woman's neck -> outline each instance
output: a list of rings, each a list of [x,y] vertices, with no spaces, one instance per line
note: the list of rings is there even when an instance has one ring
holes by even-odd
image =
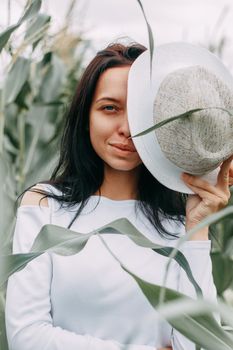
[[[140,166],[132,170],[128,171],[122,171],[111,168],[109,166],[105,166],[104,173],[104,180],[100,188],[101,189],[94,194],[98,195],[101,194],[101,195],[114,200],[120,200],[137,199],[139,174],[140,170]]]

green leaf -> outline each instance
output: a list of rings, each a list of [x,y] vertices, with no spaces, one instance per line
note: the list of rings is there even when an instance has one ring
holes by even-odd
[[[66,68],[64,64],[59,57],[54,54],[53,53],[52,58],[52,59],[47,71],[41,84],[38,100],[37,102],[41,102],[48,103],[56,101],[61,93],[63,85],[65,81],[65,78]]]
[[[29,6],[25,11],[18,23],[21,24],[25,21],[29,20],[35,16],[39,11],[41,7],[42,1],[43,0],[33,0]]]
[[[11,155],[15,157],[18,155],[18,150],[12,143],[7,134],[7,132],[4,136],[4,141],[3,143],[5,151],[10,155]]]
[[[51,18],[51,16],[44,14],[39,14],[36,18],[28,27],[25,34],[25,39],[27,39],[34,36],[35,38],[34,40],[30,40],[30,41],[33,45],[33,48],[34,50],[36,46],[43,36],[44,35],[43,28],[46,28],[46,24],[50,22]]]
[[[64,104],[64,102],[60,100],[60,102],[58,99],[57,101],[45,102],[38,102],[34,103],[35,106],[44,107],[49,106],[47,107],[52,106],[63,106]]]
[[[57,254],[64,255],[70,255],[75,254],[82,250],[88,240],[93,234],[93,233],[83,235],[74,231],[69,230],[59,226],[49,224],[43,226],[40,232],[36,238],[34,243],[29,253],[25,253],[4,255],[0,256],[0,288],[4,285],[11,274],[23,268],[32,260],[45,252],[49,251]]]
[[[28,80],[26,80],[26,81],[20,90],[20,91],[16,98],[14,102],[15,102],[17,106],[19,106],[20,109],[28,109],[31,101],[30,102],[31,87]]]
[[[2,253],[3,249],[6,253],[5,248],[8,243],[8,237],[9,237],[8,233],[12,231],[11,225],[14,221],[13,214],[14,214],[13,207],[13,200],[10,195],[14,190],[13,177],[12,171],[12,167],[10,163],[5,154],[0,154],[0,221],[1,225],[0,236],[0,253]]]
[[[195,300],[172,289],[164,288],[166,292],[164,301],[167,303],[160,305],[160,291],[162,287],[148,282],[135,275],[117,258],[115,256],[102,237],[100,235],[100,238],[107,249],[120,264],[123,269],[133,277],[148,300],[151,304],[161,315],[167,319],[172,326],[188,338],[200,346],[204,346],[206,350],[212,350],[214,345],[219,345],[218,350],[229,350],[233,343],[233,339],[219,326],[212,314],[212,311],[220,310],[216,304],[210,303],[203,299]],[[176,305],[178,301],[187,304],[188,302],[188,307],[180,307]],[[226,312],[225,308],[223,308],[224,313],[227,314],[228,320],[230,316],[231,318],[232,312]],[[171,306],[171,301],[176,309],[174,313],[174,306],[171,313]],[[165,307],[166,312],[163,311]]]
[[[89,238],[98,233],[100,237],[104,242],[101,234],[108,233],[120,233],[125,234],[136,243],[142,246],[147,247],[151,246],[156,249],[162,247],[151,242],[142,235],[135,228],[127,219],[119,219],[109,224],[105,225],[101,228],[87,234],[80,233],[66,229],[62,227],[54,225],[44,225],[35,240],[31,249],[30,253],[22,254],[15,254],[1,257],[0,266],[5,266],[1,272],[1,283],[6,281],[7,276],[24,267],[27,263],[41,254],[45,251],[63,255],[71,255],[81,251],[85,246]],[[207,350],[213,349],[213,343],[217,346],[219,350],[230,350],[233,343],[232,340],[222,329],[217,323],[210,312],[204,310],[198,315],[190,315],[187,311],[183,312],[181,308],[175,315],[169,317],[169,323],[183,334]],[[133,277],[153,307],[159,306],[159,296],[161,287],[147,282],[132,273],[116,258],[121,265],[123,269]],[[182,298],[192,299],[176,291],[165,287],[166,292],[165,297],[165,301],[176,301]],[[197,334],[202,334],[198,338]]]
[[[77,253],[84,247],[88,239],[94,234],[98,233],[102,234],[106,233],[121,234],[126,235],[138,245],[144,247],[151,248],[156,252],[167,257],[172,252],[173,248],[169,247],[164,247],[153,243],[144,236],[126,219],[122,218],[114,221],[109,224],[105,225],[97,230],[84,235],[77,232],[54,225],[49,224],[44,226],[38,234],[32,247],[31,252],[41,254],[48,250],[61,255],[69,255]],[[182,253],[178,252],[175,257],[175,259],[185,271],[190,281],[194,286],[198,294],[201,294],[201,290],[194,278],[188,262]],[[14,271],[12,268],[7,272],[0,276],[0,286],[5,282],[12,272],[17,270],[17,266],[14,264]],[[21,268],[23,259],[27,259],[27,254],[21,257],[19,268]],[[7,259],[12,259],[8,256],[5,256],[6,262],[4,266],[8,267],[8,263]],[[2,257],[2,265],[4,261],[4,257]]]
[[[1,289],[0,290],[0,350],[8,350],[8,345],[6,333],[5,328],[5,315],[4,311],[5,307],[5,290]]]
[[[172,260],[177,253],[177,251],[179,248],[183,243],[191,238],[193,234],[194,234],[205,227],[209,226],[214,223],[218,222],[224,218],[233,216],[233,206],[230,206],[223,209],[218,212],[208,216],[199,223],[193,228],[190,230],[183,236],[178,239],[173,251],[171,253],[169,257],[169,260],[166,267],[167,271]],[[165,282],[166,280],[166,276],[165,276]]]
[[[208,312],[214,313],[218,314],[218,319],[220,314],[222,318],[230,325],[220,327],[230,333],[233,329],[233,320],[232,316],[233,312],[233,308],[222,301],[218,297],[217,302],[209,301],[206,299],[201,298],[195,299],[188,297],[179,299],[171,300],[158,306],[157,310],[161,315],[163,317],[167,320],[171,320],[177,317],[180,313],[180,308],[184,312],[190,315],[199,315]]]
[[[18,23],[9,27],[4,31],[0,34],[0,53],[5,45],[6,45],[11,35],[23,22],[32,18],[39,12],[41,5],[41,0],[33,0],[31,4],[25,11],[21,18],[19,19]]]
[[[120,219],[116,220],[107,225],[102,228],[98,229],[98,233],[108,233],[108,232],[125,234],[131,239],[139,246],[151,248],[154,251],[164,256],[169,257],[175,248],[162,246],[161,245],[155,244],[148,239],[133,225],[125,218]],[[177,250],[173,257],[176,261],[186,273],[190,281],[193,285],[196,291],[196,293],[202,295],[201,289],[194,279],[193,275],[188,262],[184,255],[179,251]]]
[[[229,259],[233,261],[233,236],[229,238],[227,242],[225,242],[225,248],[224,255],[229,258]],[[231,224],[230,227],[232,228],[231,235],[233,235],[233,222],[229,223]]]
[[[180,308],[177,315],[169,318],[169,323],[176,329],[188,338],[200,346],[207,350],[211,350],[215,349],[222,350],[230,350],[233,346],[233,341],[227,333],[223,331],[223,330],[211,314],[206,314],[203,310],[203,314],[193,315],[191,316]],[[140,278],[134,274],[124,266],[121,267],[132,276],[152,306],[158,311],[159,302],[160,286],[148,282]],[[186,299],[191,301],[192,299],[172,289],[166,288],[166,302],[172,301],[176,301],[180,299]],[[194,303],[198,304],[198,300],[193,300]]]
[[[18,254],[4,255],[0,256],[0,273],[1,279],[0,288],[2,288],[4,284],[5,284],[10,275],[24,268],[30,261],[39,256],[43,253],[40,252],[38,253],[32,253]]]
[[[14,102],[24,85],[29,76],[31,60],[21,57],[19,57],[8,74],[5,85],[5,99],[6,99],[5,103],[8,104]]]
[[[59,158],[58,145],[57,140],[55,140],[47,144],[46,148],[46,152],[44,152],[44,147],[43,145],[38,147],[36,153],[35,151],[36,157],[36,161],[35,163],[33,158],[33,164],[35,165],[30,164],[28,169],[26,169],[26,163],[25,166],[25,170],[27,171],[25,181],[25,186],[26,188],[46,178],[46,179],[50,177],[53,170],[56,166]],[[32,153],[28,153],[27,163],[29,159]],[[31,147],[30,150],[31,152]]]
[[[176,249],[180,247],[183,243],[185,241],[189,240],[192,236],[194,234],[200,230],[206,227],[218,222],[224,218],[231,217],[232,219],[233,215],[233,205],[232,205],[222,209],[215,213],[208,216],[200,222],[194,227],[188,231],[187,231],[186,235],[183,236],[179,238],[179,239],[177,242]]]
[[[48,224],[50,225],[45,225],[42,229],[40,233],[36,238],[31,249],[31,252],[36,253],[47,251],[66,256],[66,255],[70,255],[75,254],[81,251],[85,246],[89,238],[93,236],[93,232],[85,234],[79,233],[59,226]]]
[[[233,281],[233,261],[229,258],[223,255],[222,253],[217,252],[211,254],[212,261],[213,265],[213,274],[215,285],[217,289],[218,294],[221,295],[226,289],[230,287]]]
[[[131,138],[142,136],[159,128],[169,123],[178,119],[181,119],[189,117],[194,113],[197,112],[212,109],[218,109],[224,111],[230,115],[231,116],[233,116],[233,112],[230,110],[220,107],[210,107],[206,108],[198,108],[190,110],[184,113],[180,114],[176,116],[170,117],[158,123],[157,123],[151,127],[135,135],[131,136]]]
[[[8,136],[11,140],[18,151],[17,145],[18,141],[18,130],[17,123],[16,121],[19,114],[19,110],[18,106],[14,103],[7,105],[4,110],[5,122],[5,128],[4,133],[8,135]]]
[[[19,26],[19,24],[15,24],[17,25],[13,25],[7,28],[6,30],[1,33],[0,34],[0,54],[2,50],[7,43],[11,35]]]
[[[148,33],[149,40],[150,54],[150,75],[152,75],[152,64],[154,49],[154,42],[153,33],[150,25],[148,21],[142,4],[140,0],[137,0],[138,3],[142,11],[144,18],[146,22]]]

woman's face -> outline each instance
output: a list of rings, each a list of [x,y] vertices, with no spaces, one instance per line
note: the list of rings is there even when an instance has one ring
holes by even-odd
[[[106,167],[110,167],[116,170],[127,171],[132,170],[142,163],[142,162],[133,144],[132,140],[127,140],[130,135],[126,106],[127,108],[127,83],[130,66],[125,66],[123,67],[116,67],[107,69],[100,77],[97,83],[90,110],[90,118],[89,122],[90,130],[90,140],[95,151],[104,162]]]

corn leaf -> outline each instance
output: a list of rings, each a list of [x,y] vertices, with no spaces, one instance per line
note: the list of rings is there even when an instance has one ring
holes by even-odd
[[[30,5],[26,9],[24,13],[20,19],[19,22],[19,24],[21,24],[25,21],[27,21],[33,18],[39,11],[41,7],[42,1],[43,0],[33,0]]]
[[[11,192],[10,191],[14,192],[14,187],[12,171],[12,167],[7,158],[5,154],[0,154],[0,221],[1,225],[0,238],[0,253],[5,252],[9,252],[9,246],[6,251],[6,246],[8,245],[9,241],[8,242],[9,237],[8,233],[12,230],[11,224],[15,222],[12,220],[13,214],[13,200],[11,196]]]
[[[19,57],[8,74],[5,85],[5,103],[8,104],[14,102],[28,78],[30,70],[30,60],[22,57]]]
[[[5,331],[5,316],[4,312],[5,304],[5,294],[4,290],[0,289],[0,350],[6,350],[8,349],[7,344],[7,339]]]
[[[19,24],[15,24],[17,25],[13,25],[7,28],[6,30],[1,33],[0,34],[0,54],[2,50],[7,43],[11,35],[19,26]]]
[[[39,11],[41,6],[41,0],[33,0],[31,4],[25,11],[21,18],[19,19],[18,23],[9,27],[4,31],[1,33],[0,34],[0,54],[2,50],[7,43],[12,33],[25,21],[29,20],[35,16]]]
[[[49,67],[45,76],[41,84],[41,87],[39,92],[38,101],[39,102],[49,103],[57,100],[62,90],[63,85],[65,80],[65,76],[66,68],[64,64],[61,60],[57,55],[53,54],[51,58],[51,61]]]
[[[166,268],[166,269],[168,273],[168,270],[172,260],[177,253],[177,252],[179,248],[183,243],[191,238],[193,234],[194,234],[205,227],[213,224],[218,222],[224,218],[231,217],[233,216],[233,206],[230,206],[223,209],[218,212],[208,216],[199,223],[193,228],[186,233],[186,235],[179,238],[174,248],[169,257]],[[166,283],[167,273],[165,274],[164,284]]]
[[[148,239],[133,225],[125,218],[121,218],[113,222],[98,230],[99,233],[106,233],[110,232],[114,233],[127,234],[128,237],[134,241],[137,245],[150,248],[161,255],[168,257],[171,256],[174,249],[171,247],[167,247],[155,244]],[[173,255],[173,257],[179,265],[183,268],[187,275],[190,281],[193,285],[196,291],[196,293],[201,295],[202,293],[201,289],[194,279],[193,275],[187,260],[184,255],[180,251],[176,250],[176,254]]]
[[[166,317],[169,319],[169,323],[176,329],[188,338],[200,346],[207,350],[211,350],[215,349],[222,350],[230,350],[233,346],[233,340],[219,325],[212,315],[207,313],[203,310],[200,314],[190,316],[187,312],[183,312],[181,307],[177,312],[177,314],[172,317]],[[124,270],[132,276],[152,306],[158,311],[160,287],[143,280],[131,272],[126,267],[122,266]],[[191,299],[176,291],[168,288],[166,288],[166,302],[172,301],[176,301],[180,299],[191,300]],[[198,305],[198,300],[193,301]]]
[[[30,252],[25,254],[15,254],[1,257],[0,266],[4,266],[4,271],[1,271],[1,283],[5,283],[9,275],[21,269],[30,261],[46,251],[64,255],[72,255],[82,250],[85,246],[89,238],[96,234],[100,235],[101,238],[104,233],[116,233],[125,234],[137,244],[146,247],[151,247],[158,252],[161,247],[151,242],[144,237],[127,219],[119,219],[99,229],[84,235],[55,225],[44,225],[38,236],[36,238]],[[233,343],[231,339],[222,329],[217,323],[210,312],[200,315],[194,315],[190,316],[187,312],[183,313],[181,309],[178,315],[170,317],[169,321],[173,327],[193,341],[208,350],[213,348],[213,342],[215,342],[220,350],[230,350]],[[147,282],[132,273],[118,260],[124,270],[128,272],[135,280],[151,304],[156,308],[159,304],[159,296],[161,287]],[[166,293],[165,300],[166,302],[188,297],[177,292],[165,287]],[[197,339],[197,334],[201,334],[203,336]],[[163,254],[169,253],[163,250]]]
[[[51,16],[44,14],[39,14],[35,19],[28,27],[25,34],[25,39],[27,39],[33,37],[36,39],[31,39],[30,41],[33,45],[33,49],[35,49],[35,48],[40,40],[41,40],[44,34],[44,29],[45,31],[46,26],[50,21],[51,20]]]
[[[40,232],[37,236],[31,250],[30,254],[32,253],[41,254],[46,251],[51,251],[58,254],[65,255],[69,255],[77,253],[84,247],[88,239],[94,234],[98,233],[105,234],[103,233],[124,234],[126,235],[131,239],[139,246],[150,248],[162,255],[167,257],[172,253],[173,247],[163,247],[152,242],[143,236],[127,219],[123,218],[114,221],[93,232],[84,235],[77,232],[54,225],[49,224],[43,226]],[[1,265],[6,267],[0,277],[0,286],[2,286],[7,280],[10,275],[27,264],[29,257],[29,261],[38,255],[28,257],[27,253],[25,254],[20,254],[15,257],[15,255],[7,255],[1,257]],[[194,286],[198,294],[201,294],[201,289],[196,282],[193,276],[187,260],[181,252],[177,252],[175,259],[180,266],[184,269],[190,281]]]
[[[213,273],[215,284],[216,287],[219,295],[220,295],[224,292],[223,291],[230,287],[233,282],[233,260],[219,252],[214,252],[211,256],[213,264],[215,268],[213,269]]]
[[[149,41],[150,55],[150,75],[152,75],[152,64],[154,49],[154,39],[152,30],[150,25],[148,21],[142,4],[140,0],[137,0],[138,3],[140,7],[144,17],[147,27]]]
[[[193,113],[206,110],[213,109],[219,109],[224,111],[230,115],[231,116],[233,116],[233,111],[220,107],[210,107],[206,108],[199,108],[193,109],[179,115],[167,118],[164,120],[141,132],[135,135],[131,136],[131,138],[142,136],[159,128],[171,122],[176,120],[185,118],[190,117]]]

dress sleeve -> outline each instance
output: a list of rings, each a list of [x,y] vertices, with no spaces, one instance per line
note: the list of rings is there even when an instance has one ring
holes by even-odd
[[[123,350],[125,346],[113,340],[103,340],[92,336],[88,334],[84,335],[78,334],[59,327],[54,327],[51,311],[50,290],[52,275],[52,268],[51,259],[49,253],[44,253],[32,261],[23,269],[14,273],[8,280],[5,315],[6,315],[6,328],[9,347],[10,350],[62,350],[66,349],[73,350]],[[51,223],[51,211],[50,207],[40,206],[29,206],[23,205],[18,208],[13,240],[13,253],[25,253],[29,251],[36,237],[43,225]],[[155,350],[155,347],[133,344],[126,347],[130,350]]]
[[[212,263],[210,255],[211,247],[211,240],[201,241],[195,241],[190,240],[185,242],[179,249],[184,255],[188,261],[194,277],[197,282],[202,290],[203,294],[203,298],[209,301],[217,304],[217,293],[215,285],[213,280],[212,267]],[[184,270],[180,268],[179,270],[178,287],[178,291],[191,297],[195,299],[197,298],[195,289],[189,280]],[[180,333],[173,328],[172,341],[173,350],[195,350],[195,344],[189,340]],[[220,318],[219,314],[214,313],[213,315],[219,324],[221,325]]]

